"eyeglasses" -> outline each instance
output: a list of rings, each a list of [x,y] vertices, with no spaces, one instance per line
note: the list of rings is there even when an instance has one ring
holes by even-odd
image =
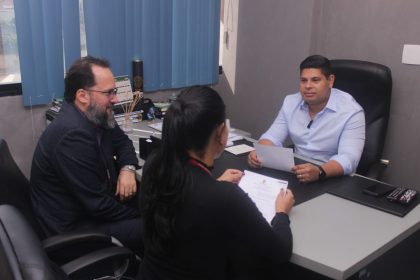
[[[101,93],[107,96],[108,97],[113,97],[117,95],[118,89],[116,88],[112,88],[114,89],[111,89],[107,91],[96,90],[90,89],[86,89],[86,91],[90,91],[97,92]]]

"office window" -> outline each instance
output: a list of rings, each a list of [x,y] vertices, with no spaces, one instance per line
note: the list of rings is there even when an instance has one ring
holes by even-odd
[[[0,0],[0,86],[8,84],[20,83],[21,81],[18,52],[16,31],[15,20],[14,5],[13,0]]]
[[[13,17],[12,37],[14,41],[14,63],[6,62],[15,68],[9,68],[21,82],[24,106],[47,104],[54,98],[63,96],[63,78],[66,70],[74,60],[87,54],[107,58],[111,63],[115,75],[131,74],[131,60],[141,58],[144,62],[144,91],[151,91],[200,84],[212,84],[218,81],[218,54],[219,34],[220,4],[219,0],[202,0],[198,1],[178,0],[174,2],[163,0],[127,1],[111,0],[107,1],[89,0],[39,0],[35,1],[19,0],[0,0],[1,7],[9,12],[8,16],[1,16],[2,23]],[[2,53],[7,53],[4,46]],[[3,55],[4,65],[6,60]]]
[[[63,96],[64,88],[63,80],[65,71],[72,62],[81,56],[80,24],[79,17],[79,0],[39,0],[35,1],[19,0],[14,0],[14,4],[16,27],[19,55],[24,107],[27,106],[46,104],[52,100]]]
[[[223,66],[223,72],[226,79],[228,83],[232,93],[235,93],[235,87],[236,65],[237,41],[238,29],[237,31],[240,0],[222,0],[221,15],[220,38],[220,61]]]
[[[80,34],[81,52],[81,57],[87,56],[86,37],[86,33],[84,16],[83,3],[84,0],[79,0],[79,8],[80,26]]]
[[[21,71],[19,61],[18,43],[17,38],[15,18],[14,0],[0,0],[0,96],[7,95],[13,95],[22,94],[21,79]],[[80,41],[81,43],[80,56],[87,56],[85,30],[83,16],[83,0],[79,0],[80,6],[79,12],[80,18]],[[63,78],[65,73],[63,72]]]
[[[223,62],[223,51],[224,33],[224,27],[225,29],[224,22],[224,14],[225,0],[221,0],[220,9],[220,25],[219,44],[219,66],[222,66]]]

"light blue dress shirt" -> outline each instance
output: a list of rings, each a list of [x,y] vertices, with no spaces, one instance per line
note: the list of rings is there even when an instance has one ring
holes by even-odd
[[[337,161],[342,167],[345,175],[353,173],[356,169],[362,153],[365,141],[365,118],[363,109],[354,99],[350,94],[337,89],[333,88],[330,95],[328,102],[324,109],[317,114],[313,119],[309,129],[308,125],[311,121],[308,105],[304,101],[300,92],[286,97],[282,107],[277,117],[267,132],[265,132],[259,139],[268,139],[276,145],[281,146],[289,135],[295,146],[295,153],[320,161],[325,162],[332,160]]]

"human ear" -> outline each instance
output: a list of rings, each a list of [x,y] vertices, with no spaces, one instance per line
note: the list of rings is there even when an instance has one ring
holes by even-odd
[[[227,128],[225,124],[225,121],[216,128],[214,139],[216,146],[216,152],[214,156],[214,159],[218,158],[222,154],[224,149],[226,145],[227,137]]]
[[[76,92],[75,96],[75,100],[79,101],[77,102],[82,104],[86,104],[88,103],[90,99],[90,95],[89,94],[86,90],[82,89],[78,89]]]
[[[335,76],[332,74],[328,77],[329,87],[332,88],[335,80]]]
[[[216,136],[217,140],[220,140],[221,139],[223,134],[226,127],[225,122],[221,123],[216,129]]]

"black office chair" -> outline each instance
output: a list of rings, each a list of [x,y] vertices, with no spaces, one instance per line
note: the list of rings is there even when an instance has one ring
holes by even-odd
[[[35,233],[39,244],[42,239],[42,247],[48,257],[52,261],[69,275],[71,279],[84,279],[85,275],[89,279],[102,276],[109,275],[121,274],[123,270],[127,269],[129,263],[136,267],[138,266],[139,260],[131,251],[123,247],[119,241],[112,237],[99,232],[76,232],[58,235],[47,238],[41,229],[33,213],[30,198],[30,189],[29,182],[16,164],[10,153],[7,143],[4,139],[0,139],[0,205],[10,205],[16,208],[25,219],[26,223],[30,224],[30,229]],[[7,229],[8,234],[21,234],[18,232],[10,231]],[[75,261],[82,257],[83,263]],[[29,234],[32,241],[33,242],[32,234]],[[132,253],[128,256],[127,250]]]
[[[381,158],[385,142],[390,109],[392,86],[391,70],[387,67],[383,65],[366,61],[352,60],[343,60],[331,60],[332,71],[335,76],[335,80],[334,87],[347,92],[352,95],[365,111],[366,125],[366,140],[361,159],[356,172],[361,175],[377,179],[380,179],[383,171],[389,162]]]
[[[131,251],[124,247],[111,247],[96,251],[73,260],[63,266],[59,267],[48,258],[38,237],[21,213],[14,207],[10,205],[0,205],[0,279],[9,279],[18,280],[22,279],[29,280],[62,279],[93,279],[97,277],[103,276],[101,271],[92,272],[97,266],[98,262],[111,264],[115,264],[115,257],[118,255],[122,263],[133,254]],[[119,265],[121,276],[124,271],[124,265]]]

